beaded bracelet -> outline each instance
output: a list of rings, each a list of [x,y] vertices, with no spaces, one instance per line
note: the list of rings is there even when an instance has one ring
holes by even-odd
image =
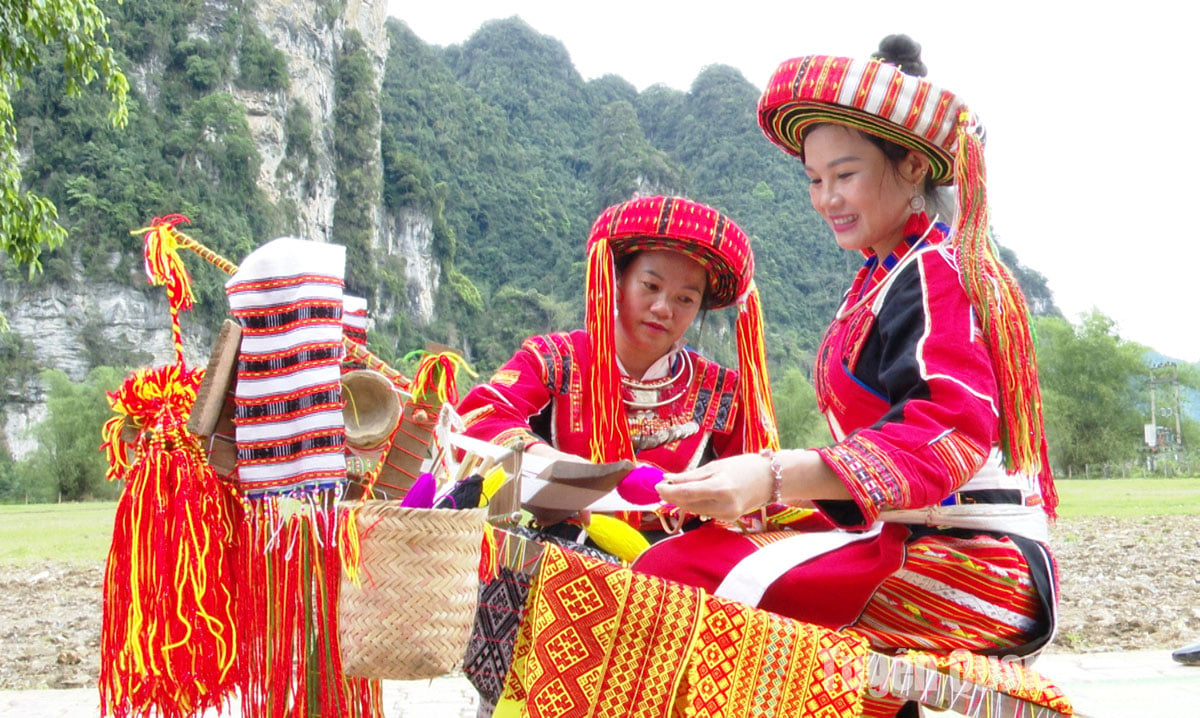
[[[778,455],[775,450],[768,448],[760,451],[760,456],[768,460],[771,474],[773,479],[773,490],[770,504],[777,504],[782,503],[782,497],[783,471]]]

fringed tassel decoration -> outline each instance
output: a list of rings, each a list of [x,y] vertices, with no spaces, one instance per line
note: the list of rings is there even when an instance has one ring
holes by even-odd
[[[965,109],[959,119],[959,138],[955,169],[959,208],[953,239],[964,285],[978,317],[996,375],[1000,395],[1001,447],[1008,470],[1038,477],[1046,512],[1054,518],[1058,501],[1047,454],[1035,349],[1028,306],[1019,285],[1007,267],[998,259],[990,234],[984,159],[982,142],[971,127],[972,117]]]
[[[120,390],[109,395],[113,410],[119,414],[104,425],[104,449],[110,460],[108,479],[127,482],[118,503],[104,583],[99,687],[102,715],[180,718],[226,707],[239,683],[236,662],[238,643],[233,604],[231,569],[233,531],[237,502],[232,488],[222,483],[207,463],[199,440],[185,428],[203,372],[169,366],[133,373]],[[125,459],[131,445],[120,437],[127,423],[139,429],[132,462]]]
[[[479,564],[478,575],[481,584],[487,584],[499,577],[499,549],[494,527],[489,523],[485,523],[481,543],[481,559]]]
[[[457,385],[457,373],[460,368],[473,377],[477,375],[457,352],[448,352],[438,353],[424,353],[415,371],[411,384],[411,392],[415,400],[425,403],[449,404],[457,404],[459,399]]]
[[[602,237],[591,246],[587,262],[586,294],[591,300],[586,309],[586,328],[593,357],[589,371],[587,393],[587,413],[592,423],[590,458],[592,462],[603,463],[635,457],[621,394],[620,379],[615,350],[615,323],[614,313],[615,273],[613,259],[608,240]]]
[[[247,518],[239,526],[238,546],[240,573],[237,594],[237,617],[244,634],[238,659],[243,673],[242,714],[245,718],[288,718],[292,716],[332,715],[359,718],[383,715],[380,682],[346,676],[342,668],[337,616],[341,565],[338,512],[315,495],[307,498],[270,497],[248,502]]]
[[[745,300],[740,304],[736,326],[739,361],[739,391],[746,416],[744,424],[744,449],[749,452],[756,452],[766,448],[779,449],[780,445],[766,359],[761,302],[755,285],[752,280]]]

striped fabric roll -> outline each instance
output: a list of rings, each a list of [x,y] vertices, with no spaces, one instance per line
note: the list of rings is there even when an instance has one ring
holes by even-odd
[[[232,313],[242,327],[234,416],[239,481],[245,495],[252,498],[335,486],[345,480],[344,429],[341,406],[340,368],[342,355],[345,247],[288,237],[273,240],[251,253],[225,285]]]
[[[343,321],[344,337],[359,347],[366,348],[367,342],[368,306],[365,298],[348,295],[343,296]],[[366,368],[366,363],[349,359],[343,362],[341,369],[343,373]]]
[[[368,314],[367,302],[365,298],[349,295],[343,295],[343,324],[346,337],[357,344],[365,347],[367,343],[367,336]]]

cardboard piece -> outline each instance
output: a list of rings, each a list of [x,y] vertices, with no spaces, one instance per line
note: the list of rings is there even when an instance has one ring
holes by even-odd
[[[235,404],[236,368],[242,332],[239,324],[231,319],[225,319],[216,339],[189,418],[187,429],[203,439],[209,463],[218,475],[225,477],[233,475],[236,470],[236,443],[233,420]]]

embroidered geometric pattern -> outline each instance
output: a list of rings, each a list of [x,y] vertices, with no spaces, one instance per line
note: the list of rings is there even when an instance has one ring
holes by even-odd
[[[885,651],[899,647],[917,647],[935,651],[948,651],[961,648],[973,651],[992,651],[1019,644],[1036,626],[1041,612],[1036,591],[1029,580],[1027,564],[1019,548],[1009,540],[990,537],[956,538],[933,536],[918,539],[908,544],[904,568],[883,582],[854,627],[877,649]]]
[[[1073,706],[1063,691],[1035,671],[1029,669],[1020,661],[1001,660],[995,657],[978,655],[964,650],[959,650],[947,655],[933,654],[910,651],[897,658],[921,666],[934,667],[940,672],[960,677],[971,683],[988,686],[1007,694],[1056,711],[1065,715],[1073,715]]]
[[[827,718],[858,715],[866,679],[867,644],[861,637],[799,622],[714,596],[706,596],[705,614],[699,636],[694,669],[690,674],[684,715],[709,718],[813,716]]]
[[[493,705],[498,701],[510,663],[532,578],[532,576],[501,566],[496,579],[480,585],[478,609],[464,659],[463,671],[486,704]]]
[[[547,546],[531,590],[501,701],[507,709],[536,718],[555,716],[635,716],[639,718],[812,715],[824,718],[858,715],[866,676],[866,643],[859,637],[806,624],[708,595],[704,592]]]
[[[909,505],[909,487],[887,454],[871,441],[861,436],[851,436],[836,445],[817,449],[824,459],[843,479],[848,480],[848,488],[862,504],[878,511]]]

